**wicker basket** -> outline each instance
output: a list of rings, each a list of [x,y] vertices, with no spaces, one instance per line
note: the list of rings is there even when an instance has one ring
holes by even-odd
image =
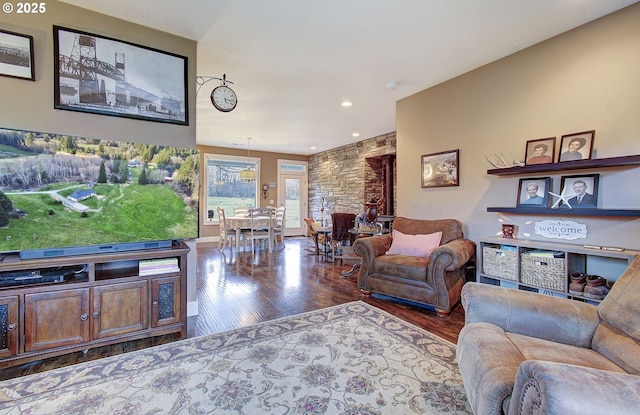
[[[530,255],[524,253],[521,254],[520,269],[520,281],[524,284],[559,291],[565,291],[566,265],[565,258],[544,257],[540,256]]]
[[[489,276],[493,276],[499,278],[513,281],[517,281],[517,252],[514,250],[505,250],[497,247],[483,246],[483,273]]]

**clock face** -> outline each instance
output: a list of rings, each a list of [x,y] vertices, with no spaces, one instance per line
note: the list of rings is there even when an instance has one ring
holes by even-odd
[[[228,112],[233,110],[237,104],[237,97],[234,91],[230,88],[226,86],[222,85],[215,88],[211,93],[211,101],[214,106],[219,110],[224,112]]]

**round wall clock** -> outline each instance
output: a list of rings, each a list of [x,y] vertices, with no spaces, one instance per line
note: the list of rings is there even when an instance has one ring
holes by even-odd
[[[225,85],[221,85],[213,89],[211,93],[211,101],[214,107],[220,111],[225,112],[229,112],[233,110],[237,104],[237,97],[235,93],[232,89]]]

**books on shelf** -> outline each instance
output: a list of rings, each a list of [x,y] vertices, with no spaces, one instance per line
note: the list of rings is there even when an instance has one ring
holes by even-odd
[[[180,272],[180,269],[178,263],[178,257],[168,258],[155,259],[143,260],[139,261],[139,276],[145,276],[157,274]]]

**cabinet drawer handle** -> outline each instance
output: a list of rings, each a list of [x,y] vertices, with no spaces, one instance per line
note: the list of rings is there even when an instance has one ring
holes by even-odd
[[[157,307],[159,305],[158,301],[153,301],[152,304],[153,307]]]
[[[100,312],[98,311],[94,311],[93,313],[93,317],[96,318],[98,318],[100,316]]]
[[[11,331],[15,329],[16,327],[16,325],[14,324],[9,324],[7,327],[7,331]]]
[[[88,319],[88,315],[86,314],[82,314],[80,318],[83,322],[84,321]]]

